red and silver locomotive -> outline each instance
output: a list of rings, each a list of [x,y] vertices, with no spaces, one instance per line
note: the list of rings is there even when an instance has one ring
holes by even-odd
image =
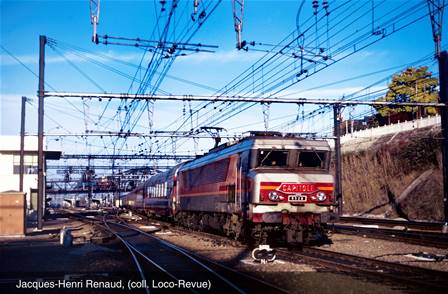
[[[234,142],[222,145],[211,150],[201,157],[179,165],[166,172],[154,176],[124,197],[123,204],[129,208],[143,211],[148,214],[170,217],[177,223],[193,229],[218,231],[234,238],[249,238],[257,242],[263,243],[275,238],[280,238],[289,243],[302,243],[325,238],[325,225],[332,216],[335,203],[333,177],[329,172],[330,156],[330,148],[327,142],[323,140],[308,139],[292,135],[270,132],[251,132],[249,136]]]

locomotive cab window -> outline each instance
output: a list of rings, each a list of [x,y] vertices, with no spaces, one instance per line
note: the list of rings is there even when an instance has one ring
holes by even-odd
[[[288,154],[289,152],[286,150],[277,150],[270,149],[266,150],[260,150],[258,151],[258,155],[257,166],[262,167],[283,167],[287,166]]]
[[[298,165],[299,167],[312,168],[325,168],[326,156],[326,152],[306,151],[300,151],[298,161]]]

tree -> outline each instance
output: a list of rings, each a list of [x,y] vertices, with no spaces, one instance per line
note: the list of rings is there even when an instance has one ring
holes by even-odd
[[[432,73],[428,71],[428,66],[422,66],[418,68],[410,67],[399,73],[393,75],[391,83],[388,86],[389,89],[384,97],[381,97],[378,101],[409,102],[438,102],[438,93],[437,89],[438,83],[438,79],[432,77]],[[382,117],[387,117],[394,113],[404,112],[416,114],[417,118],[423,115],[437,114],[437,110],[433,107],[427,108],[404,106],[397,107],[381,106],[375,106],[375,108]]]

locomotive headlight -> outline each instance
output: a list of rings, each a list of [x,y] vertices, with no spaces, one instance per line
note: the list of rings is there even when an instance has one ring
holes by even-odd
[[[324,192],[319,192],[315,195],[317,196],[317,200],[320,201],[324,201],[326,200],[326,196]]]
[[[279,194],[278,196],[277,192],[269,192],[268,196],[271,201],[279,201],[280,199]]]

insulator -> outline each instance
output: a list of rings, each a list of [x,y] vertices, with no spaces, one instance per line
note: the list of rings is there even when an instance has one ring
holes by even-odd
[[[317,0],[313,0],[312,2],[312,6],[314,10],[314,14],[316,15],[317,14],[317,10],[319,6],[318,2]]]
[[[328,1],[326,0],[324,0],[322,4],[323,7],[326,11],[328,9],[329,5]]]
[[[194,9],[193,14],[196,15],[197,13],[197,9],[199,5],[199,1],[198,0],[194,0]]]

